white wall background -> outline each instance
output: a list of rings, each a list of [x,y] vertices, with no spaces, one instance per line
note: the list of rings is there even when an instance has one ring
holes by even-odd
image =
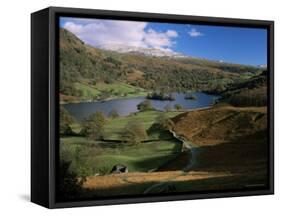
[[[281,17],[279,0],[257,0],[253,1],[239,0],[228,1],[224,0],[118,0],[34,0],[21,1],[7,0],[1,1],[0,12],[0,101],[0,172],[0,215],[69,215],[87,215],[91,214],[102,215],[161,215],[173,215],[177,214],[186,215],[226,215],[230,216],[235,215],[274,215],[280,208],[280,163],[280,153],[281,129],[280,125],[281,115],[279,111],[281,107],[281,101],[278,93],[281,92],[280,57],[281,48],[278,40],[281,36]],[[275,162],[276,166],[276,196],[265,196],[215,199],[205,200],[185,201],[143,204],[79,208],[52,210],[48,210],[29,202],[30,180],[30,13],[49,6],[57,6],[120,10],[148,12],[226,17],[260,19],[275,20],[275,73],[276,93],[275,101],[276,119],[275,130],[276,134],[275,151],[276,158]]]

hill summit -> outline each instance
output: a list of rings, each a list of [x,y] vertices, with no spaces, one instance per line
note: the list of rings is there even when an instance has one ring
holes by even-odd
[[[189,57],[187,56],[177,52],[175,52],[169,49],[157,48],[149,48],[136,46],[132,46],[121,44],[106,44],[99,46],[99,48],[111,51],[115,51],[121,53],[126,53],[140,55],[148,56],[165,57],[180,58]]]

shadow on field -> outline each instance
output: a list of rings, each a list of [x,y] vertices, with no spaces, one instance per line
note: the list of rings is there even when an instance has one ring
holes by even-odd
[[[263,172],[266,176],[267,162],[268,148],[266,131],[262,131],[264,132],[257,133],[250,136],[241,137],[236,140],[212,146],[204,146],[200,147],[196,150],[198,153],[197,157],[197,161],[195,165],[191,170],[198,171],[225,171],[239,173],[247,173],[253,175],[253,172]]]
[[[165,151],[161,156],[161,152],[159,152],[160,155],[152,157],[147,158],[139,161],[134,162],[135,166],[138,167],[151,167],[151,164],[157,165],[156,166],[152,168],[159,170],[157,169],[165,163],[169,163],[175,159],[177,157],[178,153],[179,152],[176,152],[173,154],[166,155],[168,154]]]
[[[193,180],[174,181],[170,181],[162,183],[156,182],[150,181],[152,182],[137,183],[120,186],[115,186],[108,188],[104,189],[86,190],[82,197],[85,199],[101,197],[127,196],[132,196],[136,195],[138,196],[149,195],[170,194],[191,193],[203,191],[208,192],[224,190],[228,190],[249,189],[249,182],[255,182],[255,184],[259,184],[263,187],[265,186],[263,183],[263,179],[260,178],[258,179],[252,177],[238,176],[226,176],[224,177],[213,177],[205,179]],[[149,188],[153,188],[152,189],[144,194]]]

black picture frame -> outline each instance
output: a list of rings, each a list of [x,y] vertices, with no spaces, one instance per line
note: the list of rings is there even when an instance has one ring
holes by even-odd
[[[274,21],[237,19],[195,16],[178,15],[147,13],[116,11],[55,7],[50,7],[36,12],[31,15],[31,201],[48,208],[57,208],[100,205],[122,204],[182,200],[230,197],[274,194]],[[66,16],[89,18],[97,18],[125,20],[146,21],[152,21],[174,23],[189,23],[222,26],[232,26],[262,28],[267,28],[268,50],[268,60],[267,64],[269,73],[268,86],[268,127],[269,141],[268,146],[269,150],[268,177],[268,187],[264,188],[244,191],[200,192],[194,193],[171,195],[163,195],[139,197],[113,198],[94,200],[89,200],[61,203],[56,201],[56,183],[59,141],[58,130],[59,99],[58,92],[59,83],[58,70],[58,17]]]

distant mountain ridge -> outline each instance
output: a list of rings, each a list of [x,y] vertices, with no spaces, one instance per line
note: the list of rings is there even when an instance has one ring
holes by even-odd
[[[169,49],[153,48],[148,48],[135,46],[131,46],[122,44],[106,44],[98,46],[99,48],[111,51],[115,51],[121,53],[137,54],[147,56],[166,57],[179,58],[190,57],[188,56],[178,52],[175,52]]]

